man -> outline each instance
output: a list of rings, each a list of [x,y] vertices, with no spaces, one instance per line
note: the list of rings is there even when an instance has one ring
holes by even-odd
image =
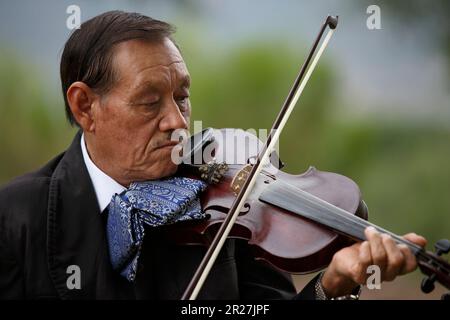
[[[191,110],[189,98],[190,77],[180,52],[171,37],[172,27],[166,23],[138,14],[115,11],[102,14],[84,23],[67,41],[61,60],[61,79],[68,120],[81,128],[68,150],[37,171],[15,179],[0,190],[0,298],[42,298],[133,299],[137,298],[176,299],[180,298],[204,253],[204,248],[193,246],[179,246],[165,240],[160,228],[154,228],[146,234],[134,281],[127,279],[112,268],[105,226],[112,196],[122,193],[132,182],[156,180],[173,175],[178,168],[171,160],[171,151],[175,143],[169,140],[174,129],[187,129]],[[357,292],[360,284],[365,284],[367,267],[372,264],[379,265],[384,281],[416,269],[416,260],[407,248],[395,244],[391,238],[383,236],[369,228],[366,232],[368,241],[345,248],[335,254],[327,270],[314,279],[297,295],[289,277],[260,262],[254,260],[248,247],[240,241],[228,239],[198,298],[217,299],[258,298],[281,299],[320,299],[344,296]],[[404,237],[424,247],[426,239],[410,233]]]

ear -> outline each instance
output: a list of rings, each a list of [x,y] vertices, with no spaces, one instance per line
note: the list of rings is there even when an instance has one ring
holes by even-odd
[[[91,132],[95,131],[95,124],[94,111],[95,103],[98,101],[97,96],[91,88],[83,82],[78,81],[71,84],[66,94],[69,105],[72,113],[74,117],[77,122],[85,132]]]

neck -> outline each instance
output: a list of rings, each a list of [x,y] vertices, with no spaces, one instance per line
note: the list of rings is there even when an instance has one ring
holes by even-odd
[[[92,143],[90,140],[89,135],[83,134],[82,139],[82,144],[83,142],[82,148],[86,148],[85,149],[87,156],[86,162],[88,161],[99,170],[122,186],[128,188],[132,181],[129,181],[125,179],[121,179],[118,175],[115,175],[113,171],[109,170],[109,166],[101,161],[101,157],[98,157],[95,152],[95,148],[92,147]]]

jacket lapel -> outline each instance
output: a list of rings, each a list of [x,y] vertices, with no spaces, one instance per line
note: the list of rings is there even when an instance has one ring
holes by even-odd
[[[47,243],[49,272],[55,287],[61,298],[66,299],[86,298],[90,299],[99,298],[130,298],[132,294],[132,289],[129,283],[114,272],[110,266],[104,223],[98,204],[93,186],[83,159],[80,144],[81,130],[75,137],[71,145],[57,166],[51,178],[49,190],[47,233]],[[70,289],[67,283],[70,276],[75,274],[69,266],[75,266],[75,271],[79,266],[81,289],[74,288]]]

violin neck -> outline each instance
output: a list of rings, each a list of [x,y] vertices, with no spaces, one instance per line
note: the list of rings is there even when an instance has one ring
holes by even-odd
[[[362,241],[366,240],[365,231],[367,227],[371,226],[381,233],[389,234],[397,243],[406,245],[419,258],[424,258],[425,250],[421,247],[395,234],[359,217],[329,203],[293,185],[277,180],[264,190],[258,199],[304,217],[323,225],[331,228],[337,232],[358,241]]]
[[[428,275],[432,275],[438,281],[446,287],[450,289],[450,265],[441,258],[433,253],[425,251],[425,249],[397,235],[329,203],[299,188],[279,180],[276,180],[262,192],[259,198],[260,200],[284,209],[328,227],[343,235],[354,239],[358,241],[366,241],[365,229],[370,226],[374,227],[378,232],[390,235],[397,243],[406,245],[415,255],[422,272]]]

